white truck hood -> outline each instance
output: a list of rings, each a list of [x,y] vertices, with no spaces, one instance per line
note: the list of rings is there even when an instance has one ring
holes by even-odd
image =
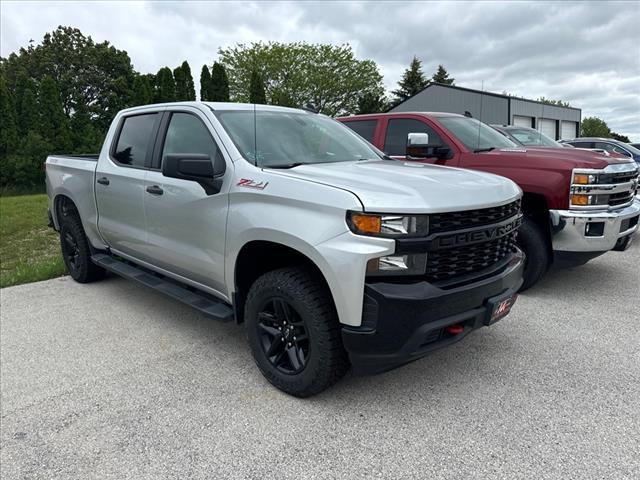
[[[293,169],[278,171],[284,175],[337,187],[351,192],[359,198],[364,207],[365,211],[387,213],[430,213],[459,211],[490,207],[507,203],[520,196],[521,190],[514,182],[503,177],[482,172],[407,161],[373,160],[369,161],[329,163],[297,166]]]

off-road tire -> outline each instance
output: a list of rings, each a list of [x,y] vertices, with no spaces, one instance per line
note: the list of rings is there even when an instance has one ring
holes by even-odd
[[[519,229],[517,237],[517,244],[523,250],[526,255],[524,273],[524,281],[519,291],[522,292],[533,286],[541,279],[548,269],[551,261],[551,252],[543,232],[539,225],[533,220],[529,218],[524,218],[523,222]]]
[[[341,329],[333,301],[327,287],[317,274],[309,269],[296,267],[279,269],[266,273],[257,279],[250,288],[245,305],[245,319],[248,341],[256,364],[267,380],[280,390],[297,397],[307,397],[317,394],[335,383],[345,374],[349,367],[348,357],[342,344]],[[298,373],[284,373],[275,366],[267,355],[264,345],[263,333],[260,327],[259,315],[264,313],[264,306],[275,300],[287,302],[304,324],[308,338],[308,357],[302,371]]]
[[[76,213],[72,213],[66,215],[61,218],[60,227],[60,238],[62,254],[65,265],[71,277],[76,281],[80,283],[89,283],[104,278],[106,271],[91,261],[91,252],[90,247],[80,220]]]

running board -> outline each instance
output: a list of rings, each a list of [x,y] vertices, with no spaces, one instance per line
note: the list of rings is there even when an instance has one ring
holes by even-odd
[[[94,254],[91,258],[94,263],[124,278],[136,281],[144,285],[185,303],[207,315],[223,322],[231,322],[234,318],[234,313],[230,306],[210,295],[200,291],[188,289],[180,284],[165,277],[157,275],[133,264],[116,258],[110,255],[102,254]]]

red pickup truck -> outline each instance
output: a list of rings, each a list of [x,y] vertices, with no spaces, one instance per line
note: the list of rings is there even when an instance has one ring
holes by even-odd
[[[525,217],[518,234],[518,243],[527,255],[522,291],[529,288],[541,278],[552,263],[570,266],[579,265],[610,250],[625,250],[638,226],[640,203],[633,200],[638,186],[638,168],[636,163],[624,158],[606,157],[598,153],[576,149],[534,148],[518,146],[489,126],[473,118],[455,114],[416,112],[362,115],[338,118],[343,123],[394,159],[427,162],[445,166],[476,169],[501,175],[515,181],[524,192],[522,207]]]

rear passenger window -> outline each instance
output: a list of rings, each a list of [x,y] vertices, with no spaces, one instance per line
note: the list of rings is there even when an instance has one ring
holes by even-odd
[[[446,146],[440,136],[428,125],[421,121],[413,119],[390,119],[388,122],[384,149],[385,153],[391,156],[406,156],[406,151],[407,139],[409,133],[427,133],[429,136],[429,144],[436,145]]]
[[[208,130],[201,120],[193,115],[185,113],[173,113],[166,134],[162,156],[163,157],[168,154],[204,154],[209,156],[213,162],[216,156],[221,154],[216,144]]]
[[[377,124],[377,120],[360,120],[358,121],[352,121],[344,122],[344,124],[370,143],[373,143],[375,131]]]
[[[585,148],[590,149],[595,148],[593,142],[570,142],[570,144],[577,148]]]
[[[113,155],[114,159],[119,163],[127,166],[144,167],[146,158],[151,152],[153,140],[152,136],[155,130],[156,121],[158,120],[160,114],[154,113],[126,117],[121,128],[118,140]]]

